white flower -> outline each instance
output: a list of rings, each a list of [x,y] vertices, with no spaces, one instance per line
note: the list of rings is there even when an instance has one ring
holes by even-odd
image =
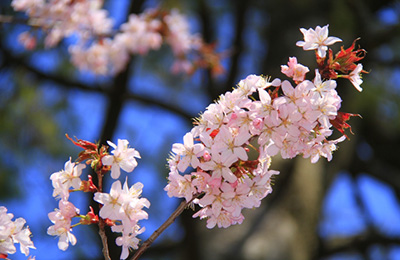
[[[99,215],[104,219],[108,218],[111,219],[119,219],[120,212],[122,212],[122,206],[119,200],[120,195],[122,192],[121,182],[119,181],[115,181],[112,185],[110,192],[111,193],[106,193],[96,192],[94,196],[94,200],[102,204],[103,204],[103,206],[100,210],[100,211]]]
[[[135,158],[141,158],[139,152],[132,148],[128,148],[129,141],[125,140],[118,139],[118,145],[116,145],[110,141],[107,141],[109,145],[115,149],[112,153],[114,155],[107,155],[102,158],[102,163],[105,165],[111,165],[111,178],[115,179],[119,178],[120,174],[120,168],[127,172],[132,172],[137,165],[137,162]]]
[[[110,193],[105,193],[95,192],[94,200],[104,205],[103,206],[100,211],[100,217],[104,218],[108,218],[114,220],[121,220],[128,219],[132,221],[137,221],[143,219],[147,219],[148,215],[142,208],[145,207],[149,208],[150,203],[147,199],[143,198],[139,198],[142,192],[143,184],[139,182],[133,185],[129,189],[128,184],[126,180],[122,189],[120,180],[118,180],[113,183],[111,188]]]
[[[315,73],[316,75],[314,81],[315,88],[312,89],[312,91],[319,93],[319,96],[322,97],[324,96],[332,90],[334,90],[336,87],[337,86],[336,81],[332,80],[322,81],[321,76],[317,69],[316,68]]]
[[[325,57],[328,45],[331,45],[337,42],[343,41],[339,38],[335,37],[328,37],[328,26],[330,25],[327,25],[323,27],[317,26],[315,30],[311,28],[307,30],[303,28],[300,29],[304,36],[304,41],[299,41],[295,44],[300,47],[301,47],[305,50],[313,50],[317,49],[318,54],[321,58]]]
[[[188,132],[183,138],[184,142],[184,144],[178,143],[173,144],[172,151],[181,157],[179,161],[177,166],[179,170],[179,171],[184,172],[189,165],[190,163],[193,168],[199,167],[200,163],[198,157],[198,156],[204,149],[204,145],[199,143],[195,144],[194,143],[193,137],[192,133]]]
[[[69,196],[69,188],[71,187],[75,189],[79,189],[81,184],[80,176],[83,169],[87,166],[84,164],[79,164],[71,162],[71,158],[64,164],[64,170],[57,172],[53,173],[50,177],[54,189],[53,193],[53,197],[60,197],[65,200],[67,200]]]
[[[112,227],[112,231],[123,234],[115,240],[118,246],[122,246],[122,251],[120,259],[126,259],[129,254],[129,248],[137,249],[139,241],[135,236],[145,231],[144,227],[140,229],[139,225],[137,224],[139,220],[146,219],[148,218],[148,214],[143,209],[144,207],[149,208],[150,202],[144,198],[140,198],[143,188],[143,184],[139,182],[134,184],[129,189],[127,178],[122,188],[119,180],[114,182],[109,194],[99,192],[95,193],[94,200],[102,204],[103,204],[99,214],[103,219],[108,218],[112,220],[118,220],[122,225],[116,225]]]
[[[28,256],[29,252],[29,248],[31,248],[35,249],[33,243],[30,238],[31,234],[31,232],[28,228],[24,228],[25,223],[26,223],[25,219],[21,218],[19,218],[15,220],[15,228],[13,236],[12,236],[14,243],[20,243],[20,251],[27,256]]]
[[[140,241],[136,236],[144,232],[145,228],[144,227],[140,229],[139,225],[134,225],[134,227],[128,230],[122,225],[117,225],[112,227],[112,231],[122,233],[122,236],[118,237],[117,237],[115,241],[118,246],[122,246],[122,250],[121,252],[120,259],[126,259],[129,255],[129,250],[130,248],[134,249],[138,249],[138,245]]]
[[[28,227],[24,227],[26,222],[24,218],[19,218],[12,222],[13,214],[7,212],[7,208],[1,205],[0,210],[0,255],[2,254],[6,255],[15,253],[16,249],[14,245],[16,243],[20,243],[20,251],[27,256],[29,253],[29,248],[35,249],[34,245],[30,238],[31,232]]]
[[[350,76],[350,81],[356,89],[360,92],[363,90],[360,86],[363,82],[361,78],[361,72],[363,69],[363,68],[362,64],[358,64],[356,68],[351,72],[349,76]]]

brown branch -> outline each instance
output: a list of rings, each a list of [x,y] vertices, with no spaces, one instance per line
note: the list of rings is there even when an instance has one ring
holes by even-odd
[[[11,55],[8,51],[4,50],[2,53],[4,58],[8,63],[20,68],[24,69],[32,73],[40,80],[49,80],[54,82],[60,87],[67,89],[77,89],[85,91],[94,92],[106,95],[110,95],[111,89],[113,87],[108,84],[98,84],[88,85],[81,82],[72,80],[68,78],[57,75],[42,72],[33,66],[29,65],[22,57]],[[151,99],[131,93],[127,93],[127,94],[123,96],[124,101],[136,101],[144,103],[147,105],[154,105],[169,111],[182,117],[190,121],[195,115],[191,115],[180,108],[174,105],[159,102],[159,101]]]
[[[100,235],[103,247],[102,251],[104,256],[106,260],[111,260],[110,253],[109,255],[108,242],[107,235],[106,235],[104,227],[105,227],[105,224],[103,219],[99,218],[99,235]]]
[[[203,194],[199,193],[201,194],[195,194],[192,199],[188,202],[184,201],[183,200],[177,208],[161,226],[155,231],[153,233],[140,247],[135,253],[132,258],[129,259],[131,260],[137,260],[151,245],[161,234],[167,228],[175,221],[178,216],[182,214],[182,213],[190,204],[194,199],[199,197],[199,196]]]
[[[177,106],[160,102],[146,97],[141,96],[131,93],[124,95],[124,99],[129,100],[136,101],[144,103],[148,105],[155,105],[159,107],[169,111],[182,117],[190,121],[196,116],[188,113],[182,109]]]

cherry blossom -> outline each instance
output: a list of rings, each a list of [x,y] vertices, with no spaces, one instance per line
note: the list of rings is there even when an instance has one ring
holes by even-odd
[[[291,78],[295,85],[287,80],[275,79],[271,81],[264,76],[251,75],[239,81],[237,88],[222,94],[216,102],[209,105],[197,120],[195,126],[184,138],[184,144],[175,143],[172,147],[172,154],[169,160],[170,173],[168,178],[169,182],[165,189],[170,197],[184,197],[188,203],[197,194],[193,201],[202,208],[192,216],[207,220],[208,229],[216,226],[225,228],[231,225],[242,223],[244,217],[241,210],[260,206],[261,199],[272,192],[271,179],[280,172],[269,169],[271,157],[280,154],[282,158],[289,159],[301,155],[315,163],[323,156],[330,162],[333,153],[337,148],[337,144],[345,140],[346,135],[331,141],[333,121],[336,127],[341,123],[336,121],[342,101],[336,90],[337,84],[335,74],[328,73],[323,75],[333,75],[332,78],[322,79],[321,70],[325,69],[321,63],[315,73],[315,78],[311,81],[305,78],[308,68],[298,63],[296,57],[291,57],[287,66],[282,66],[282,72]],[[306,42],[298,42],[305,50],[316,49],[320,58],[325,55],[329,45],[342,40],[335,37],[328,37],[328,26],[307,30],[302,29]],[[362,68],[360,63],[350,76],[357,85]],[[251,148],[258,154],[258,158],[250,160],[248,153]],[[191,173],[185,174],[189,165],[194,169]],[[192,151],[197,144],[198,150]],[[199,141],[194,145],[194,140]]]
[[[113,155],[107,155],[102,158],[102,164],[111,166],[111,177],[114,179],[118,179],[120,175],[120,168],[127,172],[132,172],[137,165],[137,162],[135,158],[141,158],[139,152],[133,148],[128,148],[129,141],[127,140],[118,139],[118,144],[116,145],[110,141],[106,142],[115,149],[112,152]]]
[[[317,50],[318,55],[322,58],[326,56],[327,46],[331,45],[337,42],[343,41],[339,38],[330,36],[329,38],[328,36],[328,32],[329,34],[328,27],[330,25],[327,25],[323,27],[317,26],[314,31],[314,29],[310,28],[307,30],[303,28],[300,29],[300,30],[304,36],[304,41],[299,41],[295,44],[300,47],[301,47],[305,50]]]
[[[279,172],[270,168],[272,157],[279,154],[284,160],[300,156],[315,163],[320,159],[332,160],[333,153],[347,137],[343,131],[351,126],[346,122],[353,114],[340,112],[342,99],[337,91],[338,78],[348,78],[360,92],[361,73],[365,73],[361,64],[354,64],[363,57],[334,61],[332,52],[327,46],[342,40],[335,37],[328,37],[328,25],[314,29],[301,29],[305,40],[296,44],[306,50],[316,49],[317,67],[314,79],[307,79],[309,69],[297,62],[297,57],[290,57],[287,65],[281,66],[281,71],[290,78],[283,80],[252,74],[239,81],[236,88],[223,94],[197,118],[193,127],[183,138],[183,143],[173,143],[168,165],[169,169],[168,182],[164,189],[169,197],[185,198],[185,200],[163,225],[160,231],[174,221],[177,213],[190,203],[198,205],[199,210],[192,215],[207,220],[206,228],[223,228],[242,223],[245,218],[244,210],[259,207],[262,199],[272,192],[272,182]],[[81,140],[74,141],[69,138],[74,144],[86,150],[78,156],[78,163],[66,162],[63,170],[52,174],[50,178],[54,188],[53,196],[60,197],[59,208],[48,214],[53,225],[48,228],[48,234],[59,237],[58,247],[65,251],[70,244],[75,245],[77,241],[73,234],[71,221],[75,217],[81,218],[78,224],[99,224],[101,232],[104,224],[111,226],[112,231],[120,234],[114,242],[122,248],[120,259],[127,259],[130,250],[139,248],[138,236],[146,229],[138,224],[149,216],[145,209],[151,205],[147,198],[141,198],[143,184],[139,182],[129,186],[127,177],[123,186],[120,180],[113,181],[109,192],[105,192],[101,181],[95,187],[89,174],[88,181],[80,181],[84,161],[93,168],[100,179],[110,170],[112,179],[120,178],[120,168],[129,173],[136,168],[140,154],[124,139],[118,139],[118,143],[107,142],[114,150],[109,154],[108,147]],[[160,47],[160,38],[171,45],[175,54],[183,55],[192,48],[197,48],[196,36],[190,36],[182,16],[176,12],[162,14],[154,10],[138,15],[132,15],[115,38],[105,38],[88,48],[93,56],[91,60],[101,74],[106,72],[115,59],[126,60],[133,52],[144,53]],[[32,245],[28,239],[30,232],[25,230],[18,236],[10,236],[11,229],[10,215],[4,214],[4,209],[0,209],[0,252],[16,252],[13,243],[19,242],[25,254]],[[70,188],[94,193],[93,200],[101,204],[98,217],[92,210],[86,215],[79,215],[79,210],[68,200]],[[129,40],[128,33],[132,37],[141,37],[132,48],[123,45]],[[353,46],[347,50],[342,49],[341,55],[355,56],[359,51],[353,51]],[[342,136],[331,140],[334,128],[338,129]],[[17,231],[26,222],[17,220]],[[86,51],[80,46],[72,51],[78,53]],[[85,61],[81,61],[79,55],[75,58],[85,66]],[[22,0],[18,0],[15,5],[24,5]],[[329,62],[325,58],[325,54],[329,50]],[[168,30],[160,30],[167,23]],[[146,241],[140,250],[147,247]],[[104,15],[99,13],[98,20]],[[121,47],[119,55],[117,46]]]
[[[194,35],[190,33],[189,26],[188,22],[186,21],[186,17],[179,13],[177,9],[173,9],[169,14],[164,17],[164,20],[167,25],[169,29],[169,34],[167,37],[166,41],[170,44],[173,51],[177,56],[181,55],[186,53],[192,49],[196,49],[200,48],[201,44],[201,40],[199,35],[194,34]]]
[[[138,245],[140,240],[136,237],[145,231],[145,228],[143,228],[139,229],[139,226],[135,226],[134,229],[128,232],[124,229],[120,229],[121,226],[113,226],[112,229],[113,232],[117,232],[121,233],[122,231],[122,236],[117,237],[115,241],[117,245],[122,247],[121,256],[120,254],[120,259],[126,259],[129,255],[129,249],[138,249]]]
[[[63,170],[53,173],[50,177],[54,189],[53,193],[53,197],[59,197],[63,199],[63,200],[67,200],[69,196],[69,190],[71,187],[75,189],[79,189],[81,184],[80,176],[83,169],[87,166],[84,164],[79,164],[71,162],[71,157],[65,164]]]
[[[309,69],[305,66],[297,63],[297,58],[295,57],[290,57],[289,59],[288,66],[284,65],[281,65],[281,72],[287,76],[293,78],[293,80],[299,82],[303,81],[307,72],[309,72]]]
[[[361,73],[363,69],[363,65],[362,64],[358,64],[356,68],[350,73],[349,78],[354,87],[360,92],[362,91],[362,88],[360,86],[363,82],[361,78]]]
[[[168,192],[167,193],[169,197],[184,197],[187,202],[188,202],[193,198],[193,194],[197,193],[196,192],[196,188],[192,183],[192,175],[183,175],[185,176],[180,175],[178,171],[176,170],[174,171],[169,173],[168,180],[168,185],[163,189]]]
[[[128,188],[127,178],[122,188],[119,180],[114,182],[109,193],[96,192],[94,196],[94,200],[102,204],[99,216],[105,219],[109,219],[113,221],[118,221],[122,224],[112,226],[112,231],[123,234],[115,240],[118,246],[122,246],[121,259],[126,259],[129,254],[129,248],[137,249],[139,241],[136,237],[137,235],[142,233],[146,229],[139,227],[138,222],[140,220],[148,218],[148,214],[143,210],[144,207],[149,208],[150,202],[144,198],[139,198],[142,192],[143,184],[137,183]]]
[[[87,38],[90,31],[98,35],[110,34],[113,22],[108,16],[107,11],[101,8],[102,4],[102,0],[80,1],[64,1],[52,0],[48,1],[38,0],[31,1],[19,0],[13,0],[12,4],[11,4],[16,11],[26,12],[36,25],[47,29],[47,34],[45,37],[46,47],[54,47],[63,38],[65,38],[75,34],[81,37],[81,41]]]
[[[72,233],[71,222],[73,217],[77,216],[79,214],[79,210],[71,202],[60,200],[59,205],[59,209],[55,209],[55,211],[49,213],[48,216],[51,221],[54,225],[50,226],[47,230],[47,234],[54,236],[58,236],[59,240],[58,245],[59,249],[65,251],[70,246],[68,244],[75,245],[77,241],[76,237]]]
[[[121,182],[118,180],[113,183],[111,188],[110,193],[106,193],[96,192],[94,196],[94,200],[104,205],[103,206],[100,211],[100,217],[104,218],[104,219],[108,218],[114,220],[121,220],[128,219],[132,221],[136,221],[144,219],[147,219],[148,216],[146,212],[141,209],[144,207],[149,207],[150,203],[147,199],[143,198],[139,198],[142,192],[143,184],[139,183],[134,184],[129,188],[126,180],[123,187],[121,187]]]
[[[12,0],[12,6],[15,11],[24,12],[29,16],[28,24],[34,24],[35,28],[42,28],[44,33],[44,44],[47,49],[55,46],[63,39],[73,36],[77,39],[76,43],[69,46],[68,50],[71,56],[71,61],[78,69],[88,71],[101,75],[115,75],[125,69],[131,55],[145,55],[150,51],[159,49],[164,44],[169,45],[176,59],[170,69],[176,73],[193,73],[198,67],[209,67],[216,73],[222,71],[219,55],[215,53],[214,47],[203,42],[200,35],[191,33],[189,26],[188,19],[175,8],[169,12],[153,8],[144,10],[142,14],[130,14],[127,22],[123,23],[116,31],[112,30],[114,21],[102,7],[103,0],[78,1],[40,0]],[[31,50],[36,47],[38,39],[28,32],[23,32],[18,39],[26,49]]]
[[[203,144],[198,143],[194,144],[194,142],[192,133],[188,133],[183,137],[184,141],[184,144],[181,144],[177,143],[173,145],[172,150],[176,155],[182,156],[177,165],[178,169],[182,172],[184,172],[189,165],[189,164],[194,168],[196,168],[200,163],[198,157],[198,155],[202,152],[204,148]]]
[[[26,221],[22,218],[18,218],[14,221],[11,219],[15,216],[11,213],[7,213],[7,208],[1,205],[0,210],[0,254],[8,255],[9,254],[13,254],[16,252],[15,243],[20,243],[20,251],[27,257],[29,253],[29,248],[36,249],[33,243],[30,238],[31,232],[28,227],[25,227]]]

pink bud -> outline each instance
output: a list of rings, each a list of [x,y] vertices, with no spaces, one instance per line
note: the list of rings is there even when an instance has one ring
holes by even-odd
[[[205,151],[203,155],[204,162],[205,160],[207,162],[211,160],[211,156],[209,152],[207,151]]]
[[[252,121],[254,122],[252,122],[254,127],[259,130],[262,128],[263,123],[263,119],[261,118],[257,118]]]

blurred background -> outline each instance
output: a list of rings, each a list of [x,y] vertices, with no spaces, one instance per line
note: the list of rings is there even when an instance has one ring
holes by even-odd
[[[298,28],[313,28],[329,24],[329,35],[341,38],[346,49],[359,36],[357,44],[368,52],[362,63],[369,74],[364,74],[363,92],[358,93],[347,80],[338,81],[338,91],[343,100],[341,111],[361,114],[362,118],[353,117],[350,121],[354,135],[341,144],[330,163],[323,159],[314,165],[302,157],[291,160],[273,159],[272,169],[280,170],[281,174],[275,178],[273,193],[264,199],[260,208],[244,211],[245,220],[243,224],[224,229],[206,229],[206,222],[191,217],[193,212],[189,209],[168,229],[144,255],[141,259],[214,259],[323,260],[400,259],[400,117],[400,3],[396,0],[288,0],[284,1],[262,0],[235,1],[223,0],[169,0],[165,1],[127,0],[105,0],[105,7],[116,22],[116,28],[127,19],[128,13],[139,13],[148,7],[177,8],[189,18],[192,32],[200,32],[207,43],[216,42],[217,50],[228,54],[223,61],[225,73],[215,78],[206,70],[196,72],[193,76],[175,75],[169,71],[174,57],[167,46],[144,57],[133,57],[127,69],[114,77],[103,77],[78,71],[70,64],[67,49],[70,41],[65,40],[57,48],[47,49],[39,47],[33,51],[25,51],[17,41],[18,34],[29,29],[25,24],[0,24],[0,203],[17,217],[25,218],[33,234],[32,239],[37,249],[29,252],[39,260],[61,259],[103,259],[100,240],[95,227],[79,226],[73,229],[79,242],[64,252],[57,248],[58,239],[45,234],[51,223],[46,215],[59,205],[52,197],[51,174],[62,169],[69,156],[74,160],[81,150],[65,138],[66,133],[77,138],[104,143],[108,140],[127,139],[141,154],[138,167],[128,175],[130,184],[140,181],[144,184],[143,197],[150,199],[149,220],[140,222],[147,230],[140,237],[143,241],[167,218],[180,201],[169,198],[163,190],[168,172],[165,162],[173,143],[182,141],[183,135],[191,129],[192,119],[221,94],[232,89],[238,81],[250,74],[260,74],[285,78],[280,72],[280,65],[286,64],[289,57],[297,56],[299,62],[313,67],[314,52],[305,52],[294,44],[304,38]],[[82,194],[72,194],[70,200],[85,213],[88,208],[90,198]],[[0,15],[24,16],[13,11],[8,0],[1,0]],[[110,240],[112,259],[119,259],[120,251]],[[9,259],[27,259],[18,252]],[[333,50],[338,52],[340,44],[335,44]]]

